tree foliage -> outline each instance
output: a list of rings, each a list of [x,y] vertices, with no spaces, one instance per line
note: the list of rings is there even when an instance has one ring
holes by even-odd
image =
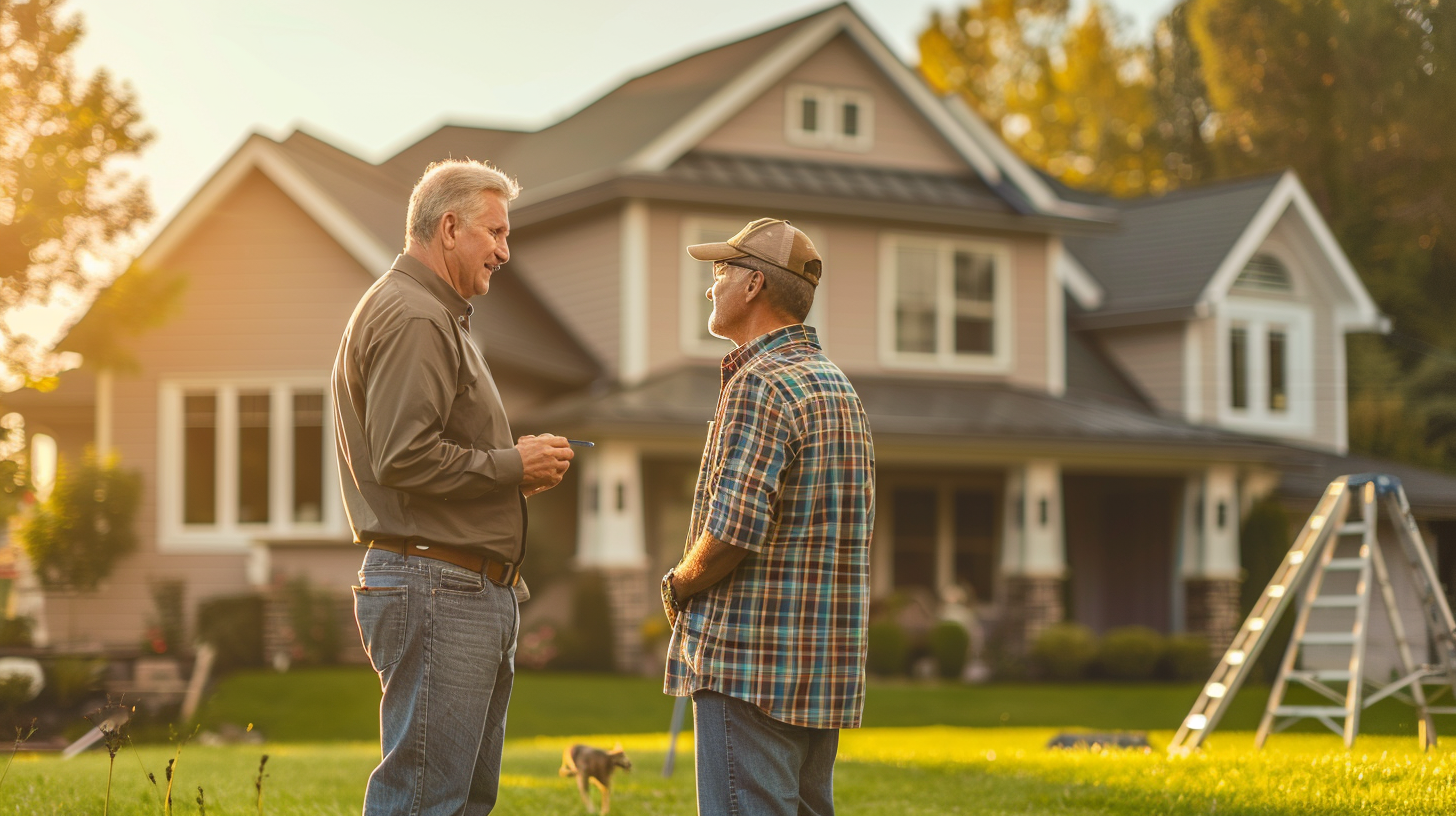
[[[1129,42],[1121,23],[1095,1],[1082,19],[1072,20],[1066,0],[983,0],[951,17],[937,16],[921,37],[922,72],[935,88],[960,93],[1026,159],[1070,186],[1113,195],[1158,194],[1181,186],[1294,168],[1383,312],[1392,318],[1394,333],[1383,341],[1354,339],[1350,350],[1351,444],[1359,451],[1456,469],[1456,320],[1456,129],[1456,21],[1449,0],[1186,0],[1168,12],[1150,43]]]
[[[110,574],[119,559],[135,550],[137,542],[134,522],[142,494],[141,477],[134,472],[121,469],[114,456],[102,462],[89,452],[79,467],[73,468],[62,458],[52,493],[38,505],[21,530],[20,539],[42,583],[49,587],[65,587],[82,591],[91,591]]]
[[[115,244],[152,215],[145,185],[117,167],[118,160],[136,156],[151,141],[131,90],[117,85],[103,69],[88,77],[78,73],[71,55],[84,30],[78,17],[61,15],[61,0],[0,0],[0,316],[20,305],[45,302],[56,287],[86,288],[95,270],[107,266]],[[23,374],[43,363],[44,351],[0,322],[6,364]]]

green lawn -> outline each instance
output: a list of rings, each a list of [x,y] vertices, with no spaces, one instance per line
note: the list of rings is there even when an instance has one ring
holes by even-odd
[[[844,732],[835,783],[840,814],[1131,814],[1450,814],[1456,806],[1456,727],[1446,719],[1448,738],[1437,752],[1418,753],[1410,736],[1362,736],[1354,752],[1346,752],[1334,735],[1278,734],[1264,752],[1253,751],[1251,733],[1219,731],[1200,755],[1171,759],[1162,751],[1197,688],[1185,686],[949,686],[890,683],[871,686],[864,729]],[[222,684],[201,716],[205,724],[254,722],[271,740],[265,747],[185,748],[176,782],[176,813],[197,813],[197,786],[205,787],[208,814],[256,814],[253,781],[260,753],[270,754],[263,809],[270,814],[356,814],[378,750],[373,729],[378,686],[366,670],[319,670],[234,676]],[[652,679],[529,674],[519,678],[512,709],[500,813],[567,814],[581,813],[572,783],[557,776],[562,747],[577,740],[604,745],[620,739],[637,767],[615,780],[614,814],[689,814],[694,811],[690,733],[683,737],[678,773],[669,781],[660,777],[671,705]],[[101,813],[106,777],[106,754],[93,752],[67,763],[51,756],[21,755],[0,787],[0,814]],[[158,745],[126,750],[118,757],[111,814],[159,814],[161,807],[142,767],[160,776],[172,748]],[[1154,752],[1050,751],[1043,746],[1063,726],[1149,728]],[[1258,693],[1247,693],[1229,722],[1244,727],[1258,715]]]

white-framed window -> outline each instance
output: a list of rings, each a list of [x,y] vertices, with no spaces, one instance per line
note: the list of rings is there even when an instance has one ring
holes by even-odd
[[[1006,371],[1011,363],[1011,266],[1009,249],[1001,243],[962,239],[896,234],[887,234],[881,239],[880,310],[880,346],[882,362],[892,366],[955,369],[971,371]]]
[[[713,306],[706,293],[713,283],[712,263],[694,260],[684,252],[681,269],[680,335],[683,351],[690,356],[720,358],[734,348],[733,342],[712,336],[708,330],[708,322]],[[683,245],[726,241],[738,233],[746,222],[717,216],[700,216],[683,219]],[[814,302],[804,323],[816,329],[821,345],[827,343],[825,320],[827,313],[827,287],[822,278],[815,290]],[[832,274],[824,229],[816,225],[791,222],[806,234],[824,260],[825,278]]]
[[[1314,400],[1312,326],[1313,318],[1310,309],[1303,304],[1230,298],[1221,311],[1219,363],[1218,367],[1220,418],[1225,425],[1242,430],[1288,436],[1312,433]]]
[[[864,152],[872,149],[874,136],[874,100],[871,94],[861,90],[805,84],[796,84],[788,87],[785,98],[786,139],[792,144],[805,147],[825,148],[853,152]]]
[[[286,538],[333,538],[346,533],[338,492],[331,410],[326,377],[259,376],[226,379],[201,377],[164,380],[159,389],[159,548],[166,550],[244,550],[251,541]]]

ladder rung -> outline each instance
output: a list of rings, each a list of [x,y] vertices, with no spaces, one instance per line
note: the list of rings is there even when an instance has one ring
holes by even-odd
[[[1363,535],[1366,530],[1366,525],[1362,522],[1354,522],[1343,525],[1339,528],[1338,535]]]
[[[1351,674],[1349,670],[1306,670],[1290,671],[1289,678],[1301,678],[1318,681],[1349,681]]]
[[[1353,645],[1356,641],[1356,635],[1352,633],[1332,632],[1305,633],[1300,639],[1301,643],[1307,645]]]
[[[1346,715],[1346,708],[1339,706],[1280,706],[1275,709],[1276,716],[1312,717],[1327,716],[1336,716],[1342,718]]]
[[[1316,597],[1310,604],[1312,608],[1353,608],[1358,606],[1361,600],[1361,596],[1355,595],[1328,595]]]
[[[1369,562],[1368,559],[1358,558],[1335,558],[1330,560],[1324,568],[1328,571],[1354,571],[1363,570]]]

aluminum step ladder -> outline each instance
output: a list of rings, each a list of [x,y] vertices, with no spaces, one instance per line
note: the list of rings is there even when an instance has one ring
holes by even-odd
[[[1456,698],[1456,624],[1398,479],[1382,474],[1342,476],[1331,483],[1235,637],[1170,744],[1170,752],[1185,752],[1200,746],[1222,717],[1267,642],[1276,623],[1301,590],[1305,596],[1256,736],[1260,748],[1271,733],[1311,717],[1342,736],[1348,748],[1358,735],[1360,711],[1389,696],[1400,699],[1416,708],[1421,746],[1434,747],[1436,735],[1432,714],[1456,713],[1456,707],[1435,708],[1430,704],[1444,694]],[[1416,666],[1377,535],[1381,499],[1400,543],[1403,566],[1418,594],[1433,664]],[[1371,683],[1364,675],[1372,584],[1379,588],[1403,673],[1389,684]],[[1284,699],[1290,683],[1301,685],[1328,699],[1331,705],[1286,705]],[[1340,650],[1349,657],[1338,666],[1305,666],[1310,649]],[[1337,621],[1312,628],[1315,615]],[[1430,685],[1440,686],[1428,699],[1424,686]]]

